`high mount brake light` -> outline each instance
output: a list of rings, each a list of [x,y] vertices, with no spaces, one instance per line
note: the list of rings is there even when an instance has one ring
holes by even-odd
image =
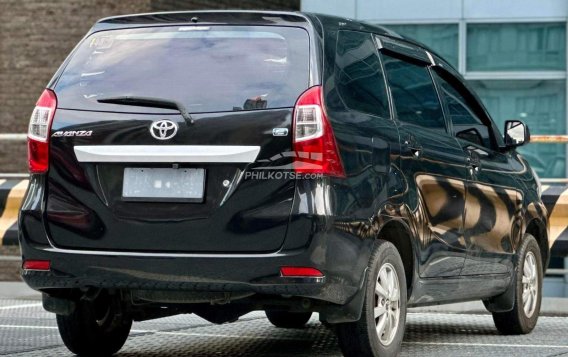
[[[293,147],[296,154],[296,159],[294,165],[295,172],[302,174],[322,174],[328,176],[341,177],[345,177],[345,174],[332,128],[324,110],[321,86],[314,86],[305,91],[298,99],[295,106],[293,120]]]

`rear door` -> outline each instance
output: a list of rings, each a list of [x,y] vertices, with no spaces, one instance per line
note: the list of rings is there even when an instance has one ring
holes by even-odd
[[[58,104],[53,124],[50,150],[51,166],[48,174],[46,212],[47,226],[52,242],[59,247],[75,249],[176,252],[267,252],[277,250],[283,243],[291,208],[295,183],[285,175],[266,177],[252,175],[256,161],[263,160],[262,166],[287,166],[285,153],[292,150],[291,119],[295,100],[309,85],[309,36],[305,29],[293,27],[259,26],[178,26],[128,29],[96,32],[82,42],[55,86]],[[103,99],[126,97],[131,101],[109,103]],[[175,103],[180,110],[159,104],[165,101]],[[187,111],[191,117],[181,115],[180,111]],[[148,105],[148,97],[157,103]]]
[[[382,39],[382,56],[397,116],[401,141],[401,169],[408,181],[408,205],[417,223],[416,232],[421,244],[419,272],[422,277],[459,276],[466,256],[466,247],[463,238],[463,215],[465,203],[465,185],[466,173],[464,153],[454,137],[449,135],[441,104],[429,68],[431,64],[425,51],[406,43],[398,44]]]
[[[435,76],[441,90],[452,125],[453,132],[467,156],[468,164],[468,172],[464,234],[468,252],[462,275],[494,274],[507,273],[513,268],[512,264],[514,241],[520,233],[522,212],[521,213],[522,193],[516,188],[517,184],[507,155],[496,151],[497,144],[492,124],[475,98],[461,82],[446,71],[439,68]]]

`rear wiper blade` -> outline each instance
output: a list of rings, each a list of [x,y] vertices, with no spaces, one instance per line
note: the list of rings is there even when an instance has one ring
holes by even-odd
[[[102,103],[124,105],[158,108],[169,109],[173,109],[178,110],[188,125],[189,124],[193,124],[194,120],[189,113],[185,107],[180,103],[176,101],[159,98],[149,97],[127,96],[117,96],[115,97],[111,97],[98,99],[97,102]]]

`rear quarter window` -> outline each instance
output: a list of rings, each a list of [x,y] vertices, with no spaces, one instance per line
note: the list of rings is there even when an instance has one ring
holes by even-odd
[[[253,26],[177,26],[102,31],[95,33],[84,40],[66,67],[55,88],[60,108],[87,110],[103,110],[133,112],[153,111],[147,108],[98,103],[96,99],[118,96],[132,96],[151,97],[177,101],[185,106],[191,113],[249,110],[292,107],[299,96],[309,85],[309,37],[306,29],[291,27]]]
[[[336,68],[337,89],[345,105],[350,109],[371,114],[388,119],[390,114],[385,82],[378,54],[371,34],[351,31],[339,31],[338,36],[335,64]]]

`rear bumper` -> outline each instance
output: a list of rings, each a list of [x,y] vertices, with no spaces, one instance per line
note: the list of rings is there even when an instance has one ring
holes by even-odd
[[[262,294],[306,297],[337,304],[346,304],[359,290],[364,271],[355,279],[346,279],[346,274],[324,264],[317,264],[311,259],[309,250],[261,255],[172,255],[162,254],[158,255],[129,253],[128,255],[79,251],[66,251],[45,247],[34,247],[27,244],[24,237],[21,241],[22,251],[25,259],[51,260],[51,271],[22,271],[22,278],[32,288],[40,291],[50,289],[74,289],[91,287],[136,290],[235,292],[250,292]],[[280,266],[310,266],[319,268],[326,276],[318,282],[307,280],[279,277]]]
[[[152,253],[67,249],[61,249],[50,243],[43,225],[42,213],[23,209],[20,214],[20,228],[19,237],[23,260],[48,260],[52,263],[50,271],[23,271],[22,278],[31,288],[41,291],[52,289],[77,289],[91,287],[136,290],[231,292],[249,292],[268,295],[304,297],[338,305],[350,304],[360,294],[373,241],[361,239],[334,227],[327,216],[314,216],[300,215],[291,220],[289,227],[289,236],[309,235],[309,244],[295,248],[283,248],[278,252],[262,254],[210,254]],[[280,277],[281,266],[313,267],[323,272],[325,278],[318,282]],[[288,244],[295,239],[287,239]]]
[[[165,291],[235,292],[237,296],[247,293],[270,295],[274,297],[304,297],[320,301],[333,310],[326,313],[328,322],[355,321],[361,312],[364,281],[373,241],[355,236],[334,222],[334,215],[327,211],[318,212],[316,208],[307,208],[296,199],[293,212],[288,223],[285,242],[278,252],[258,254],[186,253],[146,253],[131,251],[117,251],[70,249],[62,249],[51,241],[44,222],[42,177],[36,175],[32,180],[38,181],[30,185],[20,213],[19,222],[19,240],[24,260],[48,260],[52,263],[50,271],[23,271],[22,278],[31,288],[45,292],[51,289],[79,289],[91,287],[128,290]],[[318,282],[280,277],[281,266],[313,267],[324,273],[324,279]],[[315,197],[307,201],[313,203],[330,201]]]

